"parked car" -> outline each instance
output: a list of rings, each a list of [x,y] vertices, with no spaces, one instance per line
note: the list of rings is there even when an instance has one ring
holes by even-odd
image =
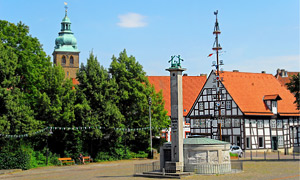
[[[231,146],[230,147],[230,151],[229,152],[233,154],[238,154],[239,157],[242,157],[243,156],[243,152],[240,146],[233,145]]]

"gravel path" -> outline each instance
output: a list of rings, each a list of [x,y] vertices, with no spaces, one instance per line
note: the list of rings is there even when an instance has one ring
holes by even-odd
[[[46,167],[38,168],[20,172],[16,172],[7,174],[0,175],[0,179],[19,180],[67,180],[71,179],[74,180],[97,180],[101,179],[108,180],[145,180],[150,178],[138,177],[133,177],[134,168],[134,164],[140,164],[153,162],[153,160],[124,160],[122,161],[118,161],[98,163],[92,163],[85,165],[59,166]],[[244,171],[240,173],[233,174],[217,175],[195,175],[187,177],[181,178],[188,180],[204,179],[211,180],[241,180],[245,179],[250,180],[287,180],[300,180],[300,161],[244,161]]]

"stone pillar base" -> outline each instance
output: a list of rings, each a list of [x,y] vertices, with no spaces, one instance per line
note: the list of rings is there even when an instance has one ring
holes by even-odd
[[[170,173],[183,172],[183,162],[173,162],[167,161],[169,162],[165,162],[165,171],[166,173]]]

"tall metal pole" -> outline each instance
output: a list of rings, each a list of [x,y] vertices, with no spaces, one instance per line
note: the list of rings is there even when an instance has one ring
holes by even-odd
[[[151,106],[152,104],[151,97],[149,97],[149,102],[148,100],[149,106],[149,114],[150,128],[150,139],[151,153],[151,159],[153,155],[152,152],[152,134],[151,119]]]
[[[218,13],[218,9],[215,13],[214,11],[214,15],[216,15],[216,20],[213,34],[215,35],[215,40],[214,47],[212,48],[215,52],[216,50],[216,56],[217,64],[215,65],[216,67],[217,72],[215,73],[217,78],[216,77],[217,83],[217,100],[219,104],[218,111],[218,116],[217,121],[218,121],[222,120],[221,115],[221,101],[220,94],[221,96],[220,87],[220,80],[221,82],[220,73],[220,65],[222,65],[222,63],[219,63],[219,50],[222,50],[222,48],[219,43],[218,39],[218,35],[222,33],[221,32],[219,29],[218,19],[217,17]],[[222,140],[222,134],[221,123],[218,123],[218,127],[220,132],[219,133],[220,140]]]

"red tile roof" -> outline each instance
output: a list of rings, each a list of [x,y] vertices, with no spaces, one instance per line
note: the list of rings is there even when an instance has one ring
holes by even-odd
[[[206,76],[184,76],[182,77],[183,91],[183,115],[186,116],[193,104],[202,88],[203,87],[206,80]],[[158,92],[162,90],[164,101],[165,99],[165,108],[168,112],[168,116],[172,115],[171,114],[171,108],[170,87],[170,77],[168,76],[148,76],[148,79],[151,84],[154,85],[155,90]]]
[[[295,99],[294,95],[283,86],[279,82],[274,76],[270,74],[256,73],[232,72],[228,72],[224,71],[220,76],[223,77],[223,83],[225,87],[239,107],[243,113],[251,115],[255,115],[272,114],[265,104],[263,98],[267,95],[279,95],[282,100],[278,100],[278,113],[283,115],[290,114],[299,114],[299,110],[296,109],[296,104],[294,104]]]
[[[277,94],[273,94],[275,95],[265,95],[263,99],[264,100],[281,100],[281,97]]]
[[[290,82],[290,78],[294,75],[296,75],[300,72],[287,72],[287,77],[282,77],[281,75],[277,74],[275,76],[278,80],[283,86],[285,86],[287,85],[285,84]]]

